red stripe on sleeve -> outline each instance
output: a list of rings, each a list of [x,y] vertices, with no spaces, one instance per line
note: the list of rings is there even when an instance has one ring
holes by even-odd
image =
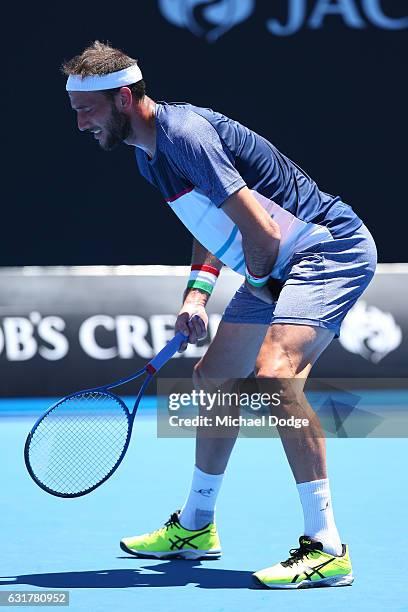
[[[184,195],[191,192],[194,188],[195,187],[191,187],[187,188],[170,198],[166,199],[167,204],[168,203],[171,203],[175,201]]]

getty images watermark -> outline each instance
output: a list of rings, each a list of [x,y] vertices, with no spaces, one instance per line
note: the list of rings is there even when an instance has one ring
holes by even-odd
[[[297,429],[309,426],[309,418],[296,418],[292,415],[287,417],[280,417],[270,414],[250,417],[246,414],[216,414],[221,410],[223,412],[237,408],[250,410],[255,413],[266,408],[280,407],[281,403],[281,392],[270,393],[266,392],[256,392],[252,393],[244,392],[229,392],[218,389],[214,392],[209,392],[202,389],[194,389],[189,392],[172,392],[168,397],[168,408],[170,412],[180,411],[182,413],[184,409],[198,408],[209,414],[199,414],[195,416],[186,416],[182,414],[169,414],[168,421],[170,427],[278,427],[292,427]]]
[[[306,383],[301,379],[278,380],[274,379],[236,379],[227,381],[215,380],[205,380],[205,388],[193,387],[192,379],[167,379],[159,378],[157,382],[157,406],[158,410],[157,429],[158,437],[194,437],[197,431],[210,437],[230,437],[238,435],[245,437],[298,437],[305,434],[313,437],[360,438],[395,438],[408,437],[408,378],[379,379],[309,379]]]

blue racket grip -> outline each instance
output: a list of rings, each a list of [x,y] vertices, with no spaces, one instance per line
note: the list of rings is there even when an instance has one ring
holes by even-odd
[[[178,332],[170,342],[150,361],[146,367],[151,373],[156,372],[167,363],[172,356],[177,352],[183,342],[184,342],[189,338],[181,332]]]

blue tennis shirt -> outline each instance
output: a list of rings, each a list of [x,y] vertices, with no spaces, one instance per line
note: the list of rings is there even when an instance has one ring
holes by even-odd
[[[222,204],[226,199],[244,186],[252,190],[254,196],[280,226],[281,240],[278,257],[271,275],[280,279],[286,266],[294,254],[321,242],[351,235],[363,223],[350,207],[338,197],[320,191],[315,182],[298,166],[266,139],[236,121],[210,109],[200,108],[187,103],[171,103],[161,102],[156,104],[156,154],[151,160],[143,150],[136,147],[136,158],[140,172],[148,181],[160,190],[165,200],[199,242],[225,264],[241,274],[245,275],[245,261],[239,229],[222,210]]]

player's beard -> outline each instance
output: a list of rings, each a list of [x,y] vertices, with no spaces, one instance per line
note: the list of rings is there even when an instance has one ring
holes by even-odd
[[[125,140],[131,134],[131,122],[127,115],[119,112],[112,103],[110,118],[105,129],[106,133],[106,137],[104,141],[100,141],[100,145],[104,150],[109,151],[115,148]]]

